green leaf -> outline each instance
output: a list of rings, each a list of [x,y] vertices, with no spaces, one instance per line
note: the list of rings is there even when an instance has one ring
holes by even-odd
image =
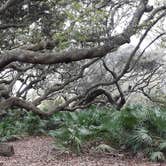
[[[166,152],[166,142],[163,142],[159,144],[159,147],[160,151],[165,152]]]
[[[79,135],[83,137],[85,137],[91,134],[90,130],[89,130],[84,127],[79,127],[81,128],[78,128]]]
[[[157,162],[161,162],[165,161],[165,157],[163,153],[159,151],[155,152],[153,152],[150,156],[150,160],[153,161]]]

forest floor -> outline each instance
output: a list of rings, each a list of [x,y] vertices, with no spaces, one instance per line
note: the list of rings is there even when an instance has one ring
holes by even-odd
[[[14,146],[15,154],[14,156],[10,157],[0,157],[0,166],[166,166],[166,163],[156,163],[148,162],[148,160],[141,157],[134,157],[130,157],[125,154],[99,154],[89,153],[78,156],[73,154],[61,154],[53,148],[53,139],[49,137],[28,137],[21,140],[19,140],[8,143]]]

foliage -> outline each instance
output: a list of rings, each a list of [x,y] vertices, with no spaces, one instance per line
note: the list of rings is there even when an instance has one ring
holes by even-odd
[[[13,116],[13,112],[9,112],[8,116],[1,120],[0,125],[0,141],[4,141],[8,140],[14,136],[19,134],[20,136],[20,132],[21,134],[24,130],[21,122],[18,118],[17,120],[18,116],[17,114],[17,116]]]
[[[26,115],[28,116],[25,116],[23,125],[24,125],[25,130],[28,134],[33,135],[38,134],[45,133],[45,130],[44,130],[46,122],[45,120],[41,120],[39,116],[34,114],[35,113],[30,112]]]
[[[69,149],[78,153],[83,151],[83,146],[86,142],[95,141],[98,148],[108,152],[109,147],[118,148],[124,147],[131,150],[135,153],[143,150],[153,160],[163,160],[165,155],[166,121],[166,113],[164,109],[154,108],[147,108],[139,106],[128,106],[121,111],[92,107],[88,110],[72,112],[54,113],[55,111],[74,110],[78,108],[84,108],[92,103],[100,102],[105,103],[109,101],[109,104],[118,108],[122,108],[132,93],[142,92],[147,98],[154,99],[147,94],[147,90],[157,87],[156,82],[163,88],[161,83],[164,78],[164,74],[165,70],[161,58],[164,55],[152,57],[152,54],[146,58],[143,57],[147,49],[156,41],[165,34],[164,24],[164,16],[165,8],[162,8],[164,1],[157,4],[154,3],[155,12],[152,11],[154,7],[147,5],[148,1],[127,1],[123,0],[119,1],[115,0],[111,1],[77,1],[73,0],[67,1],[63,0],[35,1],[2,0],[0,3],[0,51],[1,57],[0,66],[1,70],[0,79],[0,110],[7,110],[13,108],[17,108],[34,111],[39,115],[21,110],[10,110],[5,117],[0,116],[1,120],[0,125],[0,137],[1,141],[8,140],[14,136],[27,134],[32,135],[50,133],[55,139],[60,148]],[[46,115],[40,107],[44,100],[48,100],[55,101],[53,109],[45,109],[49,115],[55,114],[46,120],[40,119]],[[137,45],[129,49],[125,46],[124,51],[120,50],[125,43],[130,43],[130,38],[135,34],[139,40]],[[149,34],[153,34],[153,28],[155,31],[154,39],[141,51],[142,43]]]
[[[5,117],[1,120],[0,125],[0,141],[6,141],[18,136],[25,135],[31,135],[42,134],[46,132],[45,130],[45,126],[46,122],[47,121],[41,120],[39,116],[32,113],[31,112],[27,113],[23,111],[17,110],[10,110]]]
[[[91,107],[91,109],[72,112],[57,112],[51,117],[46,120],[41,119],[39,116],[34,114],[34,113],[17,110],[10,110],[7,115],[7,116],[2,119],[0,123],[0,140],[4,141],[8,140],[13,137],[28,134],[28,135],[45,134],[49,134],[55,138],[55,145],[57,149],[64,151],[72,151],[78,153],[84,152],[86,145],[91,144],[89,148],[93,148],[95,151],[102,152],[111,152],[117,149],[123,149],[129,150],[136,154],[137,152],[142,151],[153,161],[164,161],[166,153],[166,110],[153,107],[154,108],[150,108],[139,106],[126,106],[123,110],[119,111],[112,109],[101,108]]]
[[[165,144],[164,140],[166,139],[166,114],[165,110],[157,108],[148,108],[140,106],[129,106],[120,111],[113,110],[99,109],[92,108],[89,110],[85,110],[76,112],[72,112],[59,113],[54,116],[54,120],[62,122],[58,129],[50,131],[50,134],[55,138],[56,146],[57,146],[69,149],[79,153],[83,150],[83,146],[87,141],[106,142],[106,147],[110,142],[113,148],[117,148],[126,147],[126,150],[129,149],[135,153],[142,151],[149,156],[151,160],[164,160],[161,154],[165,155]],[[100,143],[98,146],[100,147]]]
[[[159,148],[161,151],[166,152],[166,141],[161,143],[160,142]]]
[[[105,114],[105,112],[100,111],[91,109],[90,111],[82,110],[84,111],[78,112],[73,112],[59,113],[55,115],[54,116],[54,120],[57,121],[62,121],[62,123],[59,129],[51,131],[50,132],[51,135],[55,137],[56,137],[56,145],[65,147],[69,147],[70,149],[78,151],[77,152],[77,153],[81,152],[81,146],[85,141],[93,139],[97,139],[96,135],[98,135],[94,132],[98,132],[97,127],[98,125],[99,127],[103,119],[99,119],[102,118]]]
[[[164,161],[165,159],[165,157],[163,153],[159,151],[155,152],[153,152],[150,157],[151,160],[154,161]]]

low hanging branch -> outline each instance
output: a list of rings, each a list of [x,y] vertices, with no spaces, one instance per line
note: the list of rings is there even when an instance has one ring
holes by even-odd
[[[57,53],[41,53],[19,48],[9,51],[4,52],[6,53],[1,54],[0,65],[0,67],[1,71],[4,67],[12,62],[18,61],[19,62],[29,63],[36,64],[48,64],[65,63],[69,63],[73,61],[79,61],[85,59],[90,59],[98,57],[102,57],[109,53],[113,51],[122,45],[130,42],[130,37],[136,33],[141,18],[146,11],[147,1],[143,0],[140,0],[140,3],[138,7],[135,12],[131,21],[127,27],[121,34],[114,36],[109,39],[107,43],[102,46],[91,48],[83,49],[79,49],[73,50]]]
[[[132,61],[133,57],[138,50],[142,42],[152,27],[162,18],[166,15],[165,7],[160,8],[153,10],[153,8],[148,6],[148,0],[140,0],[139,4],[135,11],[131,20],[126,28],[123,32],[117,35],[109,37],[100,46],[90,47],[79,49],[73,49],[67,50],[60,52],[54,52],[54,49],[59,43],[56,41],[47,40],[34,44],[23,45],[23,46],[10,50],[1,52],[0,59],[0,71],[4,71],[4,69],[11,69],[15,70],[19,73],[18,76],[20,78],[21,73],[26,72],[30,69],[39,64],[46,65],[51,65],[67,63],[71,63],[74,61],[79,61],[89,59],[96,59],[88,63],[82,67],[80,73],[78,75],[68,79],[58,86],[53,87],[49,87],[46,91],[35,100],[31,102],[26,101],[21,99],[21,95],[26,91],[32,87],[32,85],[37,86],[37,83],[43,80],[42,76],[43,72],[39,76],[37,80],[30,81],[32,83],[26,82],[26,88],[20,89],[20,93],[17,93],[16,97],[12,97],[11,93],[2,90],[0,95],[2,98],[6,94],[5,100],[1,100],[0,106],[0,110],[3,110],[15,107],[23,108],[29,111],[32,111],[42,116],[49,116],[58,111],[71,110],[69,106],[71,103],[76,102],[75,107],[72,108],[82,108],[86,106],[95,101],[98,96],[102,95],[106,96],[107,99],[113,106],[120,107],[125,103],[125,97],[118,82],[129,70],[131,61]],[[87,68],[97,60],[103,57],[109,53],[113,52],[123,45],[130,42],[130,38],[134,35],[145,22],[141,23],[141,19],[145,12],[152,12],[149,18],[145,21],[150,24],[147,24],[145,32],[141,38],[137,46],[131,54],[129,59],[120,75],[116,75],[104,64],[105,69],[112,75],[113,79],[111,82],[98,83],[95,85],[89,88],[91,90],[86,92],[82,95],[78,95],[53,108],[48,112],[42,112],[37,106],[44,100],[48,98],[51,94],[55,92],[59,92],[67,86],[83,77],[85,69]],[[108,91],[99,87],[107,85],[105,86],[115,85],[118,90],[119,94],[118,100],[115,100]],[[18,0],[9,0],[0,7],[0,14],[17,3],[22,3]],[[17,64],[29,64],[29,63],[33,65],[25,68]],[[14,26],[13,24],[6,26],[6,28]],[[157,17],[153,17],[161,12],[163,12]],[[8,80],[4,80],[3,82],[8,82]],[[1,28],[1,29],[5,28],[5,26]],[[47,79],[45,75],[44,79],[46,79]]]

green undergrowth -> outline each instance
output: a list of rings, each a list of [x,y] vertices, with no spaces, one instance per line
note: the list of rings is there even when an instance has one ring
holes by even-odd
[[[7,114],[3,117],[1,117],[0,126],[0,141],[2,142],[16,139],[26,135],[36,135],[43,134],[46,132],[45,128],[46,122],[45,120],[41,120],[39,116],[31,112],[26,112],[18,110],[9,110]]]
[[[166,155],[166,109],[144,107],[142,106],[127,106],[123,110],[119,111],[113,109],[109,109],[92,107],[87,110],[83,110],[74,112],[60,112],[55,114],[48,119],[42,120],[39,116],[29,112],[29,113],[23,111],[15,110],[10,110],[5,117],[1,118],[0,127],[0,140],[2,141],[11,140],[9,139],[15,136],[30,135],[48,134],[55,138],[55,147],[62,151],[72,151],[79,154],[83,152],[89,143],[92,144],[88,147],[102,152],[106,151],[108,152],[116,150],[126,150],[134,153],[135,154],[142,152],[147,156],[153,161],[165,161]]]
[[[100,109],[92,108],[88,110],[84,110],[76,112],[72,112],[60,113],[53,117],[56,122],[61,121],[61,124],[57,130],[50,131],[50,133],[55,139],[55,145],[63,150],[71,150],[75,152],[80,153],[84,150],[84,145],[88,142],[98,142],[97,148],[104,144],[104,147],[107,147],[107,145],[111,148],[119,150],[129,150],[135,154],[139,152],[143,152],[153,161],[164,161],[166,154],[166,112],[164,109],[154,108],[147,108],[140,106],[129,106],[120,111],[107,109]]]

